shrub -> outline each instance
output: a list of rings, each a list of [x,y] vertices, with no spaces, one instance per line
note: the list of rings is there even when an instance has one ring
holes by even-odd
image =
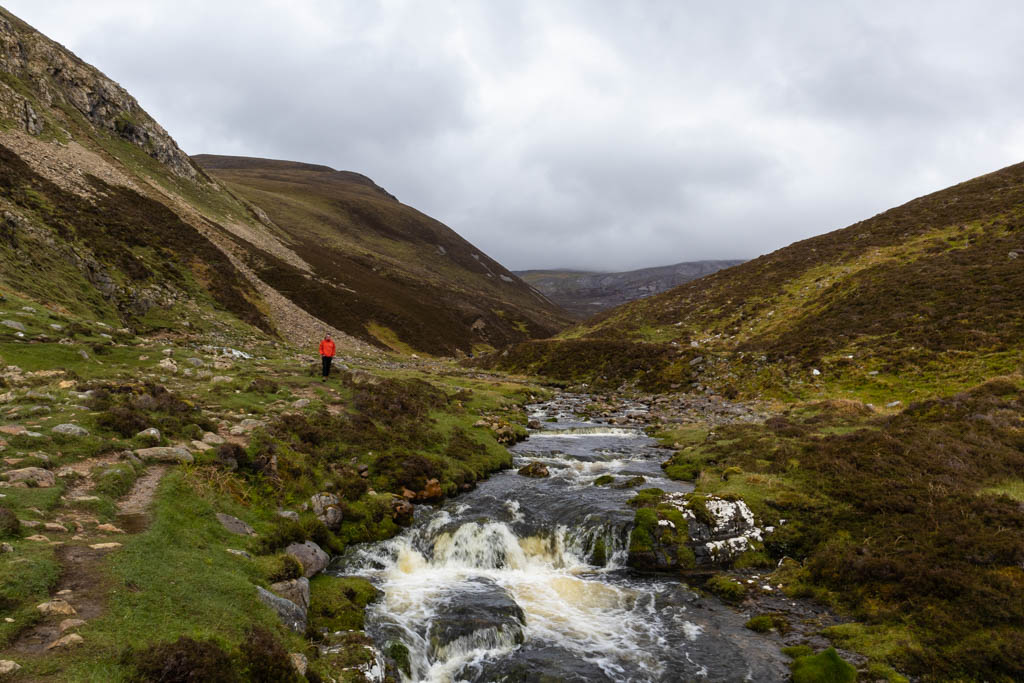
[[[0,507],[0,538],[8,538],[20,536],[21,526],[20,522],[13,511],[5,507]]]
[[[209,681],[232,683],[239,681],[235,666],[227,652],[216,641],[206,640],[198,640],[182,635],[174,643],[159,643],[139,651],[127,650],[122,659],[124,663],[134,666],[135,672],[132,680],[148,683],[203,683]]]
[[[257,561],[259,566],[269,582],[273,583],[281,581],[285,581],[300,578],[303,574],[303,569],[301,563],[293,556],[286,554],[279,554],[272,556],[265,556],[259,557]]]
[[[834,648],[830,648],[818,654],[798,657],[791,664],[793,683],[851,683],[857,679],[856,669],[850,664],[841,658]]]
[[[350,630],[358,630],[363,628],[365,606],[377,599],[379,594],[376,588],[364,579],[356,577],[336,577],[321,575],[314,578],[310,583],[310,622],[316,627],[326,627],[329,631]]]
[[[789,629],[789,625],[784,616],[777,614],[761,614],[753,617],[745,623],[746,628],[759,633],[766,633],[774,630],[780,633],[786,633]]]
[[[271,631],[261,627],[255,627],[248,631],[240,647],[241,653],[246,665],[248,680],[257,683],[284,683],[297,682],[302,680],[292,665],[288,653]]]

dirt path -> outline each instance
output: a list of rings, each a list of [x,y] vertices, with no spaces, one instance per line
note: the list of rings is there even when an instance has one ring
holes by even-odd
[[[40,622],[23,633],[8,649],[9,654],[43,656],[48,650],[75,645],[74,642],[63,644],[83,623],[104,613],[108,597],[109,586],[103,570],[104,559],[110,552],[116,552],[125,536],[140,533],[148,527],[150,520],[149,512],[159,482],[168,469],[168,465],[153,465],[137,479],[130,492],[119,501],[116,525],[97,524],[95,528],[75,534],[71,542],[57,547],[56,558],[62,569],[50,604],[54,606],[54,613],[44,616]],[[89,473],[96,465],[117,461],[116,456],[91,459],[68,466],[83,476],[69,491],[65,499],[70,502],[87,496],[93,485]],[[77,521],[79,526],[95,521],[74,510],[58,510],[63,518]]]

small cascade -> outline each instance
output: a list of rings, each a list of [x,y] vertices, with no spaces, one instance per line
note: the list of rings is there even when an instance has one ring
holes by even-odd
[[[584,423],[573,419],[545,424],[545,429],[512,448],[517,464],[541,459],[551,470],[551,476],[537,479],[519,476],[514,469],[495,475],[470,492],[419,518],[416,524],[392,540],[351,548],[336,571],[368,577],[383,591],[383,598],[367,609],[367,630],[385,653],[397,647],[407,653],[408,668],[401,680],[451,683],[456,681],[535,680],[541,673],[553,680],[589,682],[707,680],[785,680],[788,672],[776,647],[760,647],[739,616],[699,596],[677,580],[640,575],[626,566],[634,511],[625,503],[635,494],[635,481],[682,495],[693,487],[665,479],[659,465],[663,456],[639,430]],[[531,414],[562,416],[575,404],[564,398],[556,409],[533,407]]]

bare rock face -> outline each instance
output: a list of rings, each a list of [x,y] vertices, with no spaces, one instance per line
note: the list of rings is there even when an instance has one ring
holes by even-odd
[[[9,13],[0,10],[0,67],[25,85],[34,97],[28,97],[5,84],[0,87],[0,112],[7,118],[20,121],[28,134],[37,135],[44,131],[47,122],[41,112],[60,105],[69,105],[93,124],[138,147],[171,169],[176,175],[193,180],[200,176],[198,170],[165,130],[150,117],[124,88]]]

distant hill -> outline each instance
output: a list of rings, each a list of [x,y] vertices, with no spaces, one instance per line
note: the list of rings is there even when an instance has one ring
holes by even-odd
[[[725,268],[740,264],[744,260],[706,260],[621,272],[605,272],[562,270],[533,270],[513,271],[520,277],[554,302],[581,320],[613,307],[662,292],[678,285],[704,276]]]
[[[362,175],[301,163],[221,157],[201,157],[209,173],[182,151],[171,137],[123,87],[0,7],[0,289],[80,317],[143,330],[162,329],[208,331],[211,325],[233,325],[239,321],[279,337],[308,344],[327,329],[339,334],[344,345],[446,354],[497,347],[533,336],[548,336],[570,321],[563,311],[445,226],[399,201]]]
[[[678,389],[706,388],[755,395],[763,391],[808,394],[827,387],[853,390],[865,397],[912,397],[965,387],[991,376],[1019,370],[1024,351],[1024,164],[1017,164],[915,200],[851,226],[799,242],[746,263],[605,312],[559,335],[562,341],[521,345],[495,363],[500,367],[541,372],[576,379],[587,377],[610,384],[626,381]],[[647,359],[631,366],[623,360],[633,355]],[[565,365],[569,357],[582,366],[575,370]]]

